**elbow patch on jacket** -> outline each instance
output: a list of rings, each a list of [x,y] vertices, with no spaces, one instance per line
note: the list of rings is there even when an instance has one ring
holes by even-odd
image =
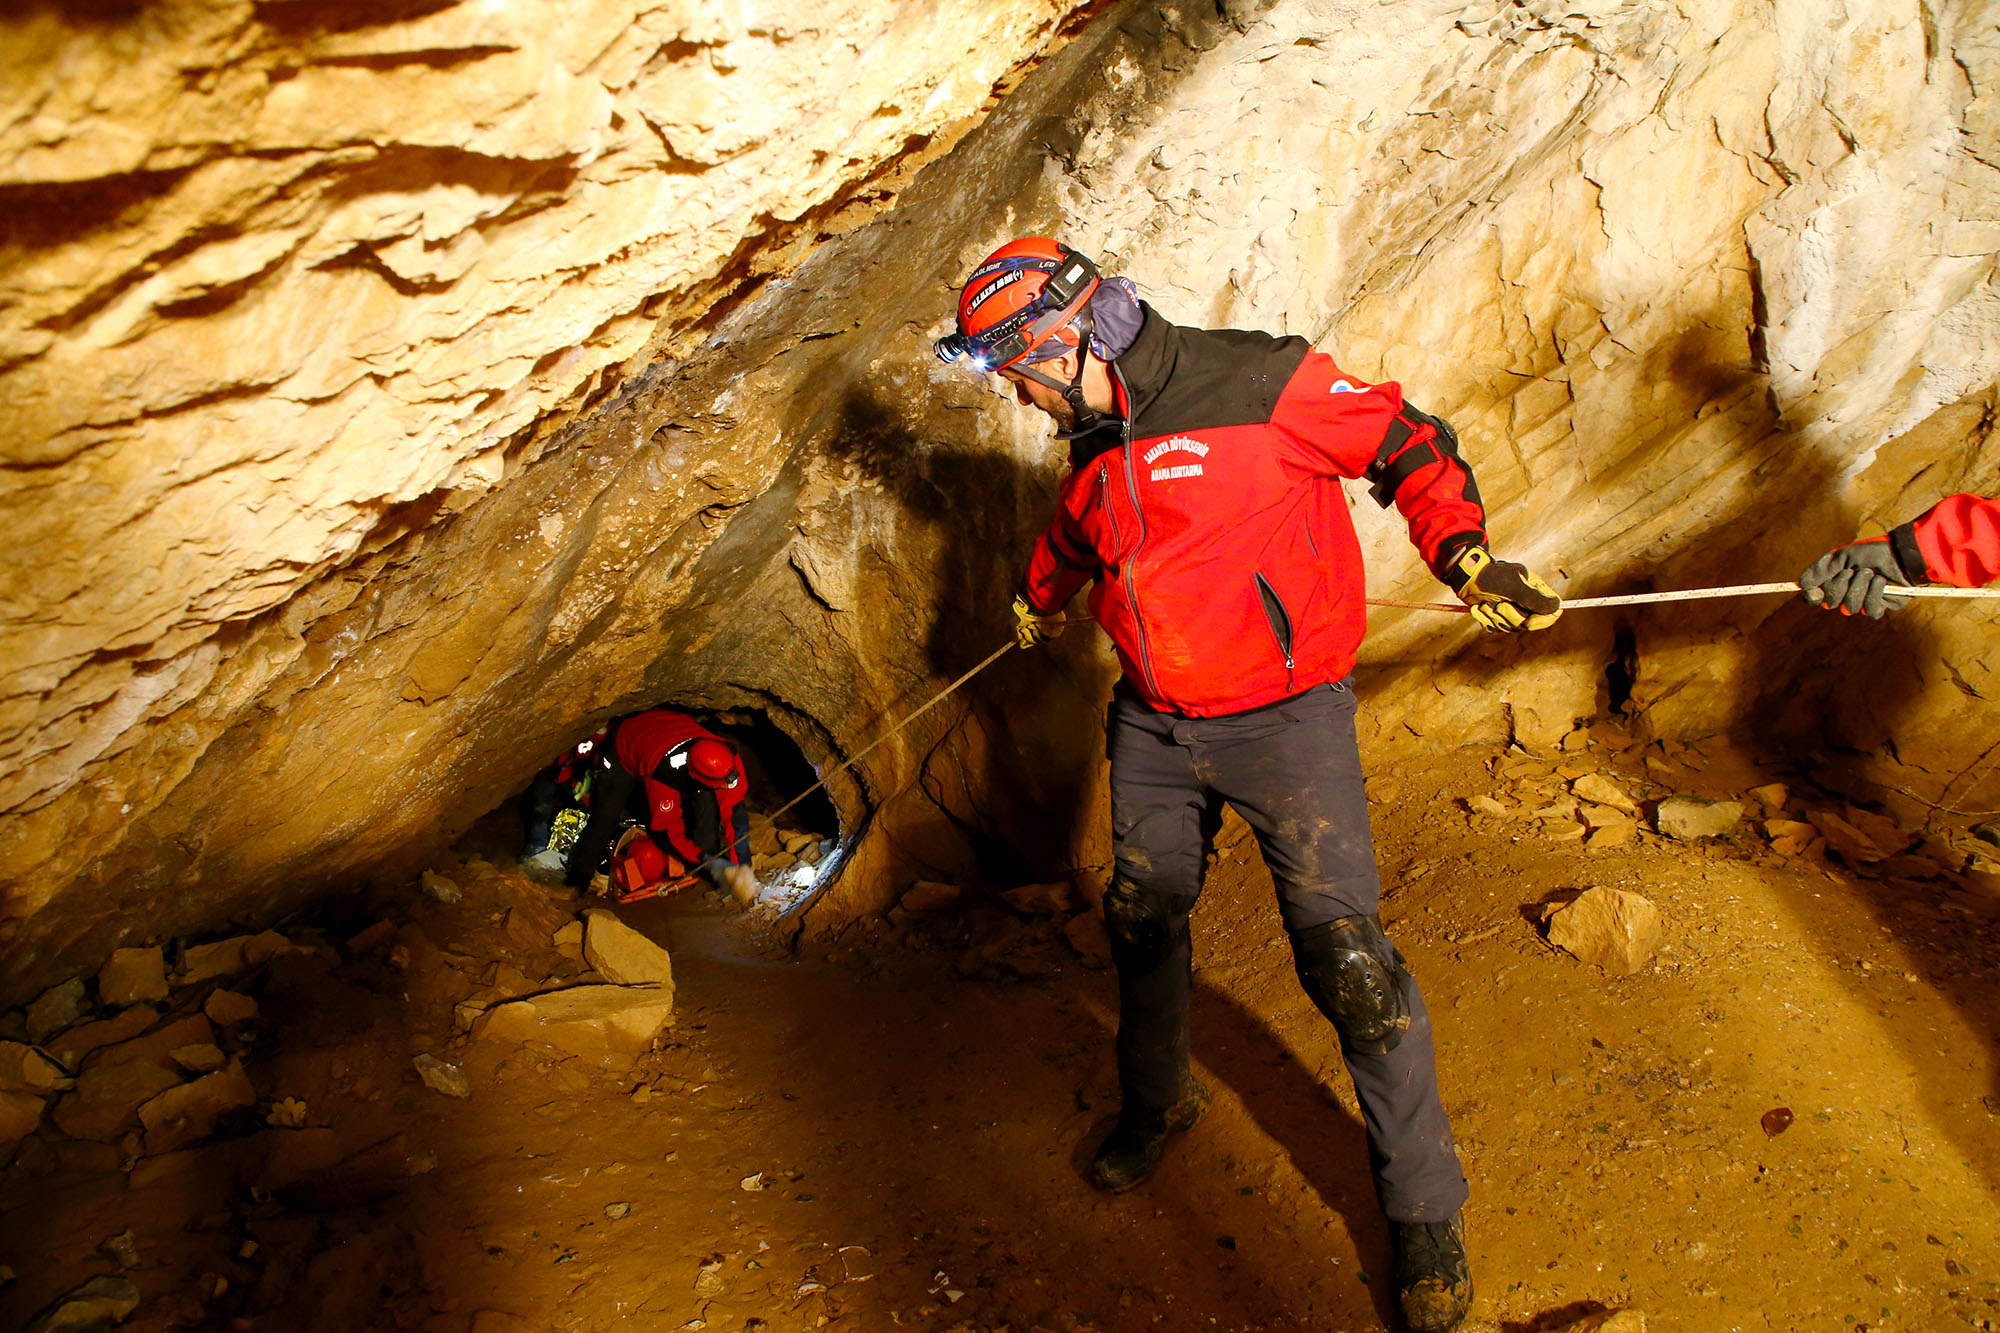
[[[1464,481],[1464,498],[1484,509],[1472,472],[1462,461],[1455,432],[1445,421],[1406,404],[1390,424],[1375,460],[1366,471],[1371,495],[1384,510],[1393,506],[1400,486],[1422,468],[1441,461],[1452,464]],[[1426,423],[1433,427],[1433,436],[1424,440],[1415,439],[1418,428]]]

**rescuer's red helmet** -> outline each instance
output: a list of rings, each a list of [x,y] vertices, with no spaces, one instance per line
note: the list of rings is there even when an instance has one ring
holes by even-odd
[[[711,788],[732,788],[740,778],[739,762],[734,750],[724,741],[711,737],[700,737],[691,742],[688,748],[688,770],[698,781]]]
[[[1089,303],[1101,280],[1093,260],[1049,237],[1025,237],[1008,243],[984,259],[962,287],[957,306],[957,332],[936,341],[937,356],[949,363],[966,356],[977,369],[990,371],[1048,360],[1086,345],[1091,331]]]

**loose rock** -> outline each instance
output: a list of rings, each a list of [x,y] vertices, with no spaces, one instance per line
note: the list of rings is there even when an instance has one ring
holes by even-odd
[[[163,951],[157,947],[143,948],[124,948],[114,951],[97,977],[97,991],[100,1002],[107,1005],[124,1006],[143,1001],[167,999],[169,993]]]
[[[1032,884],[1005,891],[1001,895],[1002,900],[1015,910],[1034,915],[1054,915],[1071,910],[1073,906],[1072,887],[1067,881]]]
[[[654,1039],[672,1022],[673,992],[661,987],[606,985],[588,985],[552,992],[496,1006],[485,1013],[473,1026],[474,1039],[542,1043],[609,1068],[625,1065],[652,1046]]]
[[[896,905],[908,913],[926,913],[940,911],[956,905],[962,892],[957,884],[921,880],[913,883]]]
[[[605,980],[622,985],[654,985],[664,987],[671,1003],[673,980],[671,957],[665,949],[619,919],[614,912],[604,909],[594,909],[585,913],[584,958]]]
[[[27,1034],[31,1042],[38,1044],[75,1023],[83,1015],[87,992],[81,978],[73,978],[43,992],[27,1009]]]
[[[0,1091],[0,1152],[8,1149],[39,1127],[46,1108],[45,1099],[32,1093],[23,1091]]]
[[[244,971],[295,948],[286,937],[273,930],[253,935],[241,936],[190,947],[183,953],[181,969],[176,979],[181,984],[191,984]]]
[[[121,1322],[137,1308],[140,1302],[139,1290],[128,1278],[99,1275],[63,1297],[29,1324],[23,1333],[93,1333]]]
[[[0,1091],[28,1093],[40,1097],[68,1086],[68,1080],[62,1068],[35,1048],[22,1043],[0,1041]]]
[[[255,1104],[255,1091],[239,1061],[232,1061],[227,1069],[169,1089],[140,1106],[138,1115],[145,1128],[145,1150],[149,1156],[161,1154],[209,1136],[217,1119],[229,1111]]]
[[[1108,935],[1101,912],[1093,910],[1075,916],[1062,928],[1065,938],[1087,967],[1101,969],[1112,965]]]
[[[1742,820],[1744,808],[1741,803],[1732,801],[1710,801],[1688,796],[1671,796],[1659,802],[1655,824],[1660,833],[1684,841],[1724,835],[1734,829]]]
[[[1659,910],[1648,898],[1627,891],[1598,887],[1587,890],[1574,901],[1555,910],[1549,918],[1549,940],[1584,962],[1594,964],[1613,974],[1630,975],[1642,970],[1658,947],[1663,933]]]
[[[413,1064],[425,1084],[433,1090],[445,1095],[461,1099],[470,1097],[472,1090],[470,1079],[460,1066],[447,1063],[427,1053],[414,1056]]]
[[[1761,806],[1769,817],[1775,817],[1783,810],[1790,798],[1789,788],[1783,783],[1772,783],[1749,789],[1747,795]]]
[[[425,870],[421,877],[421,889],[424,894],[435,901],[448,904],[458,902],[463,896],[458,884],[430,870]]]
[[[70,1070],[77,1069],[83,1058],[95,1050],[126,1041],[143,1033],[157,1021],[159,1013],[150,1006],[140,1005],[125,1010],[113,1018],[78,1026],[62,1034],[47,1044],[48,1052],[60,1063]]]
[[[201,1043],[175,1049],[170,1054],[171,1060],[182,1069],[192,1072],[206,1073],[222,1069],[227,1062],[226,1057],[219,1047],[211,1043]]]
[[[229,1027],[255,1019],[260,1013],[258,1002],[251,996],[225,989],[218,989],[210,993],[204,1005],[204,1014],[218,1026]]]
[[[1587,773],[1572,781],[1570,789],[1575,796],[1581,800],[1611,807],[1627,814],[1637,816],[1639,808],[1631,796],[1616,783],[1601,774]]]

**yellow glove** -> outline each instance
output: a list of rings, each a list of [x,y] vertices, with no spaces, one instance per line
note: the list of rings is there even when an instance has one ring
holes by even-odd
[[[1561,600],[1545,581],[1520,564],[1495,560],[1484,547],[1474,546],[1464,551],[1447,571],[1444,579],[1470,608],[1473,615],[1485,628],[1506,632],[1543,629],[1554,624],[1561,614]]]
[[[1065,623],[1060,615],[1040,615],[1034,611],[1024,596],[1017,596],[1013,602],[1012,607],[1015,623],[1015,638],[1017,646],[1024,649],[1034,647],[1046,637],[1051,637],[1060,632]]]

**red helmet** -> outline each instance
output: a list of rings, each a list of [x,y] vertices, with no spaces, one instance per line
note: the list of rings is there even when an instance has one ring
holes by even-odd
[[[991,372],[1020,363],[1034,364],[1083,346],[1090,333],[1089,303],[1101,280],[1096,266],[1088,257],[1049,237],[1025,237],[1006,244],[983,260],[961,289],[957,310],[957,333],[938,340],[935,348],[940,359],[949,362],[968,356],[977,368]]]
[[[711,788],[733,787],[740,778],[738,759],[733,749],[724,741],[711,737],[702,737],[694,740],[688,747],[688,771],[699,781]]]

